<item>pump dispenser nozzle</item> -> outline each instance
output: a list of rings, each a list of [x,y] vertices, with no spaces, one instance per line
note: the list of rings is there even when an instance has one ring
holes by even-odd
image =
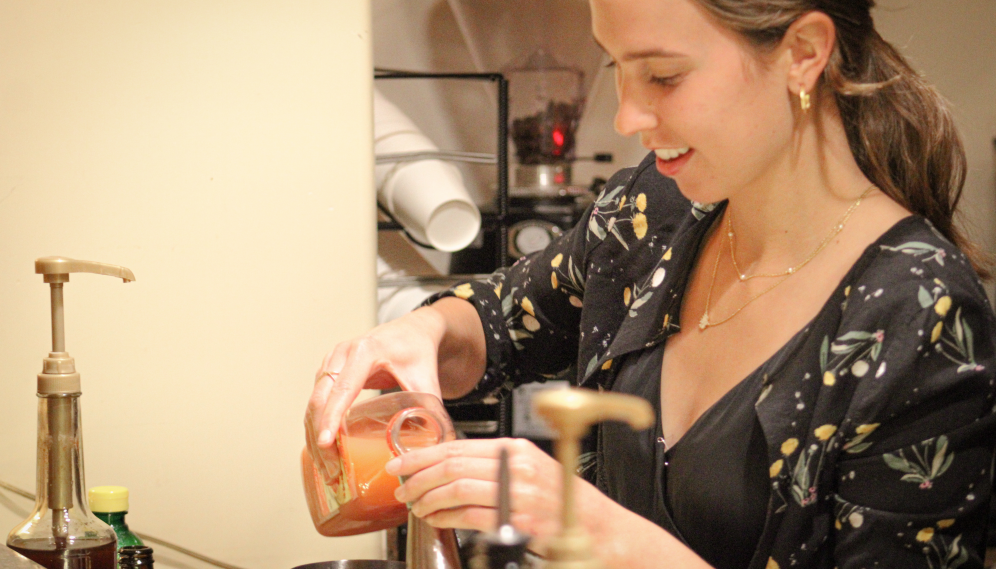
[[[74,393],[80,391],[80,376],[75,370],[75,362],[65,350],[65,339],[63,285],[68,282],[70,273],[93,273],[121,278],[125,283],[134,281],[135,277],[131,270],[123,267],[96,262],[75,260],[64,257],[45,257],[35,260],[35,273],[44,275],[44,282],[49,283],[51,288],[52,351],[44,361],[42,374],[38,374],[38,394]]]
[[[535,409],[558,435],[555,446],[556,457],[563,466],[562,528],[560,534],[551,539],[545,569],[600,569],[604,565],[595,556],[590,537],[585,532],[575,517],[573,482],[581,438],[593,423],[609,420],[625,421],[636,430],[649,427],[654,421],[654,412],[647,401],[636,396],[613,393],[601,393],[582,389],[546,390],[534,396],[533,403]]]

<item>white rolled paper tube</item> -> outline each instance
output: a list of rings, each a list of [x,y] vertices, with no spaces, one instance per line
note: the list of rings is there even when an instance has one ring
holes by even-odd
[[[466,190],[461,173],[454,165],[434,159],[376,165],[375,178],[378,199],[397,219],[414,238],[445,252],[457,251],[471,244],[478,234],[481,224],[480,212]],[[378,155],[438,151],[438,147],[422,134],[410,119],[375,89],[374,94],[374,154]]]

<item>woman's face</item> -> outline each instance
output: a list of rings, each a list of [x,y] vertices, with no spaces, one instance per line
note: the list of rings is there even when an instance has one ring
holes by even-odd
[[[792,99],[788,89],[788,71],[792,59],[779,48],[762,62],[730,31],[716,24],[690,0],[591,0],[594,36],[614,61],[619,105],[614,128],[622,135],[639,134],[642,145],[657,153],[657,170],[676,180],[683,193],[692,200],[708,203],[725,199],[746,187],[763,185],[778,167],[789,164],[793,127]]]

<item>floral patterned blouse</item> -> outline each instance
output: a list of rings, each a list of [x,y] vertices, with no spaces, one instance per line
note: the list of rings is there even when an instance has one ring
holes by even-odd
[[[750,566],[757,569],[803,568],[980,568],[990,499],[996,428],[996,317],[967,258],[920,216],[903,219],[866,249],[814,320],[754,373],[762,373],[762,389],[754,405],[766,439],[771,488],[764,528]],[[569,377],[579,386],[612,390],[620,356],[657,345],[681,328],[679,305],[703,238],[726,204],[697,204],[683,197],[673,182],[657,173],[652,154],[637,167],[615,174],[590,209],[585,221],[546,248],[481,282],[463,283],[436,297],[457,296],[475,304],[487,336],[488,368],[476,389],[462,400],[481,399],[529,381]]]

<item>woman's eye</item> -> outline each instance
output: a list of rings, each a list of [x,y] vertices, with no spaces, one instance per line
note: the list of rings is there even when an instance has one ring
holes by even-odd
[[[674,75],[670,76],[650,76],[649,81],[655,85],[664,86],[673,86],[677,84],[680,80],[682,76],[680,75]]]

